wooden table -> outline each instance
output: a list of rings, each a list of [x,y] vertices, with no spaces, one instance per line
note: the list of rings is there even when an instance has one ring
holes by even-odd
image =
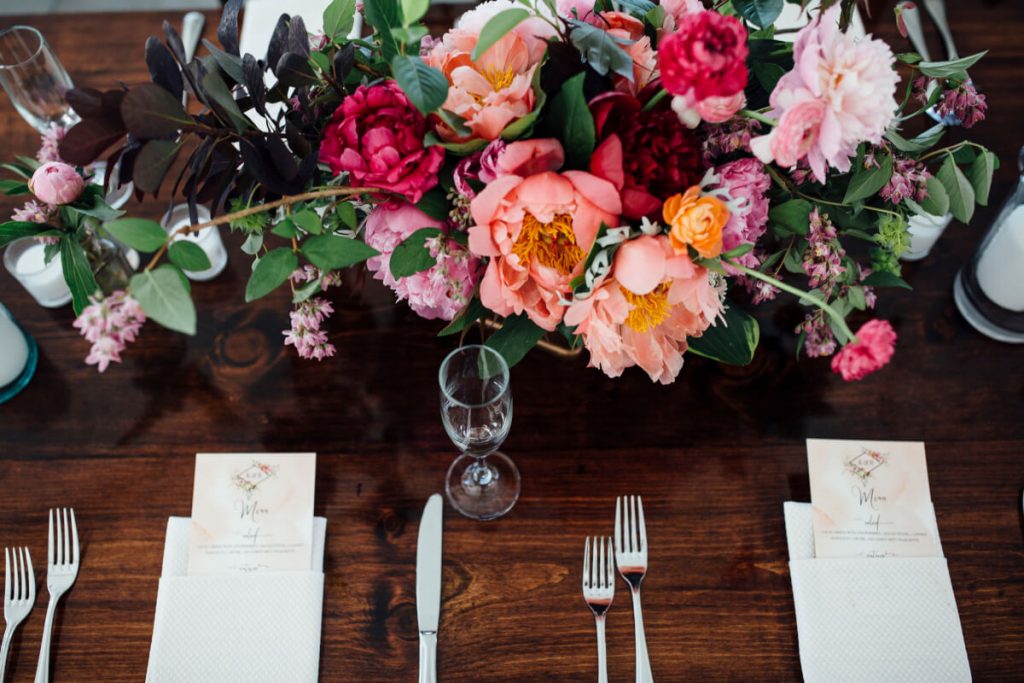
[[[916,292],[885,291],[879,309],[901,336],[892,366],[860,383],[843,384],[822,361],[795,361],[792,330],[801,314],[794,304],[763,309],[763,346],[751,368],[722,368],[693,357],[675,386],[653,386],[638,371],[614,381],[573,361],[535,352],[513,371],[516,418],[506,449],[523,471],[523,496],[510,516],[482,524],[447,511],[439,675],[447,682],[581,681],[596,678],[593,621],[579,594],[583,536],[611,532],[614,496],[633,492],[644,495],[651,548],[644,610],[653,669],[658,680],[798,680],[800,672],[782,512],[783,500],[809,501],[804,437],[926,440],[932,493],[976,681],[1021,680],[1024,657],[1024,559],[1020,497],[1024,474],[1024,349],[992,342],[971,330],[954,308],[950,285],[995,211],[981,209],[970,228],[954,223],[928,260],[904,268]],[[71,308],[53,311],[37,307],[6,272],[0,273],[0,298],[40,343],[38,375],[23,393],[0,408],[0,545],[28,545],[43,565],[48,506],[75,506],[84,549],[80,575],[56,619],[55,680],[140,681],[146,669],[167,516],[189,514],[196,451],[318,451],[317,513],[329,518],[321,668],[324,681],[414,681],[417,659],[414,565],[417,523],[426,496],[440,489],[454,451],[439,424],[436,368],[452,344],[377,286],[349,290],[333,298],[338,311],[329,328],[339,356],[321,364],[299,360],[281,345],[289,305],[282,293],[247,307],[241,299],[248,260],[235,257],[221,278],[196,287],[198,335],[185,339],[150,323],[119,365],[100,375],[82,363],[88,345],[71,329]],[[963,53],[992,51],[973,74],[990,100],[990,118],[972,132],[1003,159],[993,194],[996,205],[1012,182],[1024,103],[1019,76],[1024,53],[1024,4],[1008,0],[998,4],[953,3],[949,12]],[[162,15],[139,13],[25,18],[42,29],[78,84],[97,86],[145,81],[142,43],[160,30]],[[610,614],[608,639],[611,680],[633,680],[633,635],[627,595],[622,586]],[[32,680],[47,595],[41,588],[35,611],[14,640],[10,680]],[[34,153],[37,140],[4,98],[0,98],[3,156]],[[878,13],[875,31],[892,38],[891,13]],[[163,205],[150,201],[140,213],[156,218]]]

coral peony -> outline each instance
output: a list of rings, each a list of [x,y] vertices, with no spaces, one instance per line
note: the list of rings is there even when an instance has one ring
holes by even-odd
[[[465,13],[424,58],[428,64],[441,70],[448,78],[450,85],[444,109],[462,118],[471,132],[470,136],[460,136],[444,122],[437,121],[438,135],[449,141],[472,139],[496,140],[509,124],[531,112],[536,102],[531,83],[534,72],[546,52],[546,37],[552,35],[553,29],[538,17],[532,17],[520,23],[490,47],[476,60],[472,60],[472,53],[478,42],[480,32],[489,19],[501,11],[519,6],[509,0],[490,0]]]
[[[84,180],[73,167],[65,163],[57,161],[51,161],[43,164],[36,169],[28,183],[30,189],[39,200],[49,205],[62,205],[71,203],[80,196],[84,188]]]
[[[732,97],[743,91],[747,82],[746,58],[748,53],[746,31],[739,20],[712,10],[682,15],[676,32],[668,35],[659,44],[658,63],[663,86],[671,94],[685,97],[695,103],[710,97]]]
[[[717,169],[719,184],[732,199],[742,201],[742,210],[730,211],[729,219],[722,233],[722,251],[728,251],[744,244],[756,244],[766,230],[769,210],[769,201],[766,194],[771,185],[771,181],[763,166],[758,160],[751,158],[742,158],[723,165]],[[752,250],[734,259],[746,267],[756,267],[760,261]]]
[[[664,200],[686,187],[696,184],[704,173],[699,138],[683,126],[667,106],[659,106],[644,112],[641,101],[619,92],[596,97],[591,104],[599,142],[591,160],[591,172],[611,182],[621,191],[624,216],[631,219],[656,216]]]
[[[480,296],[483,304],[500,315],[506,316],[525,312],[536,324],[547,330],[554,330],[564,314],[566,296],[571,292],[570,280],[580,272],[601,224],[617,225],[621,207],[618,193],[610,183],[589,173],[574,171],[559,173],[544,171],[528,176],[500,175],[472,200],[471,209],[475,225],[469,229],[469,247],[474,255],[491,258],[480,286]]]
[[[628,367],[639,365],[653,381],[668,384],[676,378],[683,365],[683,355],[687,348],[687,338],[699,336],[721,314],[721,297],[707,270],[694,264],[686,254],[676,254],[665,236],[642,236],[624,244],[617,250],[611,271],[586,299],[572,302],[564,321],[581,336],[590,355],[590,366],[599,368],[610,377],[617,377]]]
[[[842,33],[838,27],[839,6],[835,5],[799,32],[794,48],[794,68],[780,79],[770,97],[771,115],[778,119],[778,125],[769,134],[752,140],[752,149],[764,163],[774,161],[784,167],[793,167],[805,156],[815,178],[824,183],[828,165],[844,173],[850,169],[852,156],[861,142],[879,143],[897,108],[894,94],[899,77],[893,67],[895,59],[888,45],[880,40],[867,38],[859,40],[849,33]]]
[[[433,227],[448,231],[450,226],[431,218],[416,207],[403,202],[389,202],[375,207],[365,222],[365,241],[381,253],[367,261],[367,269],[379,280],[394,291],[399,301],[408,300],[410,308],[423,318],[450,320],[468,303],[479,279],[480,271],[479,259],[472,258],[465,247],[443,235],[428,242],[427,246],[436,263],[426,270],[396,279],[391,272],[390,257],[396,246],[419,229]]]
[[[629,79],[617,74],[612,74],[615,90],[635,95],[645,88],[653,79],[657,70],[657,55],[645,33],[643,22],[627,14],[620,12],[603,12],[600,16],[600,25],[612,36],[624,40],[623,48],[633,60],[633,78]]]
[[[889,363],[893,355],[897,336],[889,321],[874,319],[864,324],[856,333],[856,340],[847,344],[834,356],[831,365],[833,372],[841,375],[845,381],[861,380],[867,375],[880,369]]]
[[[328,164],[335,175],[348,171],[350,185],[354,187],[374,187],[400,194],[413,203],[418,202],[424,193],[438,184],[438,171],[443,163],[444,151],[440,146],[423,147],[423,138],[426,132],[426,119],[412,105],[397,83],[389,80],[370,86],[361,86],[337,108],[325,130],[319,154],[320,161]]]
[[[673,247],[679,254],[686,254],[688,246],[692,246],[702,258],[715,258],[722,252],[723,238],[723,230],[730,218],[730,213],[726,205],[715,196],[702,196],[700,186],[693,186],[683,194],[674,195],[665,201],[663,208],[663,218],[670,227],[670,239]]]

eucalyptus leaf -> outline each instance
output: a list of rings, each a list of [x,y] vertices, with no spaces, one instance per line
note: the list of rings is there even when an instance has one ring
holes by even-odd
[[[191,335],[196,333],[196,311],[183,274],[175,265],[165,264],[150,271],[143,271],[131,277],[130,288],[133,296],[140,304],[148,317],[169,329]]]
[[[296,255],[290,248],[282,247],[271,251],[259,259],[246,286],[245,299],[246,303],[262,298],[284,283],[298,267],[298,259]]]

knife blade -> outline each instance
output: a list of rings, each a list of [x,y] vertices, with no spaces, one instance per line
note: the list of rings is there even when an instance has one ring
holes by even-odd
[[[433,494],[425,505],[418,533],[416,573],[416,599],[420,649],[419,683],[436,683],[436,652],[441,596],[442,541],[443,500],[440,494]]]

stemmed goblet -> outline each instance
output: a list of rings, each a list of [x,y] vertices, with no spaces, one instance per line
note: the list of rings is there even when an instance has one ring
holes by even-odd
[[[0,31],[0,82],[20,115],[31,125],[41,132],[45,132],[52,126],[69,127],[79,121],[78,117],[66,100],[66,92],[72,88],[72,81],[64,68],[38,30],[28,26],[13,26]]]

